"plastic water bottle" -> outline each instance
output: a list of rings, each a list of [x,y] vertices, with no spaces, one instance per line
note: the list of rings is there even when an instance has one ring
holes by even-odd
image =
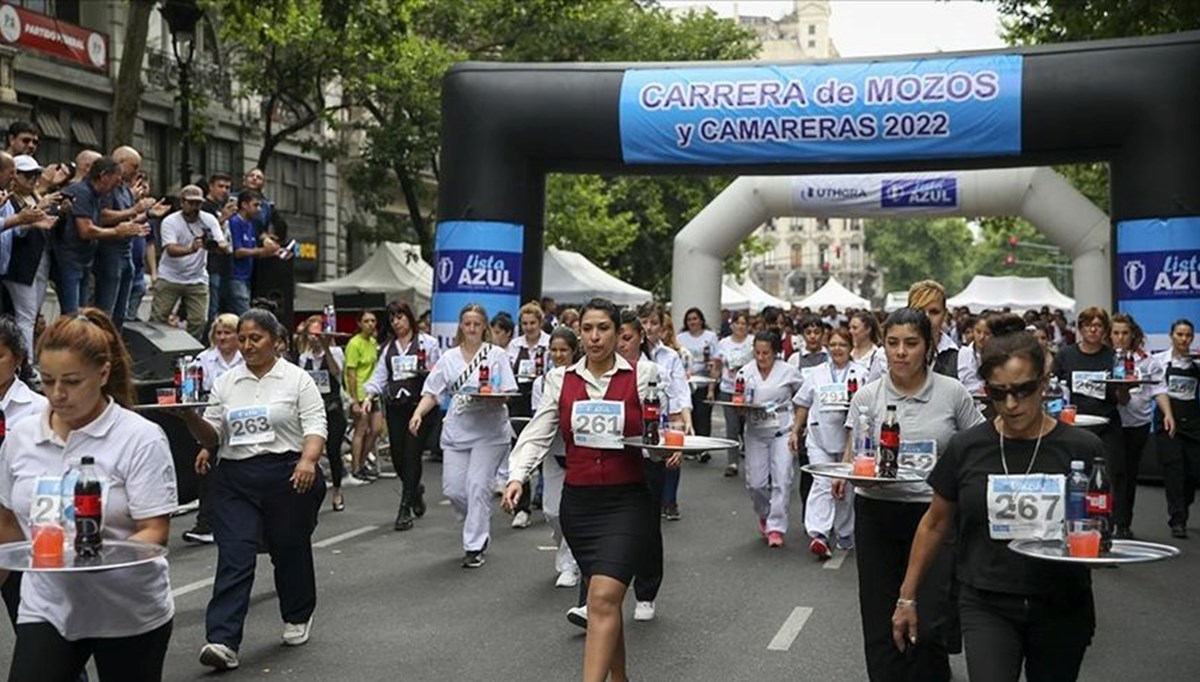
[[[857,419],[854,447],[855,456],[875,457],[875,453],[873,433],[873,421],[868,413],[862,412]]]
[[[1088,518],[1087,505],[1088,479],[1085,469],[1085,462],[1078,460],[1072,460],[1070,466],[1071,470],[1067,480],[1066,520],[1080,520]]]

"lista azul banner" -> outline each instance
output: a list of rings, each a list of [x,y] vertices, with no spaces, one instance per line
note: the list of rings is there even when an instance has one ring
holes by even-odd
[[[457,329],[459,312],[468,304],[480,304],[485,308],[489,318],[502,311],[508,312],[515,320],[520,306],[521,270],[524,230],[523,225],[486,221],[446,221],[438,224],[435,239],[434,272],[432,311],[433,333],[445,347],[450,345]]]
[[[765,164],[837,162],[1014,155],[1021,151],[1021,56],[1001,55],[903,61],[727,67],[723,68],[632,69],[625,72],[620,97],[620,129],[624,162],[631,164]]]
[[[1122,221],[1117,224],[1116,274],[1119,309],[1133,315],[1149,336],[1167,335],[1173,321],[1180,318],[1200,319],[1200,217],[1177,217],[1177,218]]]
[[[910,173],[896,176],[867,175],[863,176],[798,176],[794,182],[794,208],[848,215],[856,215],[911,212],[911,213],[954,212],[959,206],[959,184],[957,175],[942,173]]]

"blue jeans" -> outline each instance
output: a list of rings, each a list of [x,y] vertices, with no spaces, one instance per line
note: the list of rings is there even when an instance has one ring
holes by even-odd
[[[77,313],[80,307],[87,304],[89,296],[89,276],[92,269],[90,265],[81,266],[61,261],[58,268],[58,277],[56,283],[56,291],[62,315]]]
[[[242,281],[235,279],[230,279],[223,282],[227,290],[229,311],[239,316],[249,310],[251,295],[249,282]]]
[[[142,272],[135,270],[132,281],[125,320],[138,320],[138,310],[146,292],[145,274]]]
[[[111,251],[100,250],[96,255],[94,269],[96,280],[96,306],[108,313],[117,327],[121,327],[126,317],[133,280],[134,266],[129,255]]]

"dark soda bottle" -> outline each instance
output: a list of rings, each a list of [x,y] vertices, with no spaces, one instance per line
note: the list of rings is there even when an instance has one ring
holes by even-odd
[[[1136,369],[1134,356],[1132,351],[1126,351],[1124,357],[1124,367],[1126,380],[1136,380]]]
[[[2,446],[6,436],[6,417],[2,409],[0,409],[0,446]]]
[[[543,348],[537,347],[535,350],[534,364],[535,372],[535,376],[540,376],[544,374],[545,360],[545,352]]]
[[[734,402],[740,402],[744,400],[745,390],[745,381],[743,377],[739,375],[735,381],[734,396]]]
[[[858,389],[858,382],[856,377],[850,376],[847,383],[847,393],[849,399],[853,399]]]
[[[100,481],[95,471],[94,458],[90,456],[84,456],[81,460],[80,473],[75,485],[74,498],[76,532],[74,546],[77,557],[88,559],[98,557],[102,546],[101,532],[102,516],[102,493]]]
[[[486,364],[484,364],[479,367],[479,392],[489,392],[491,387],[491,378],[490,367]]]
[[[642,406],[643,430],[642,440],[644,444],[655,445],[660,444],[660,435],[659,426],[661,411],[661,405],[656,382],[649,382],[648,395]]]
[[[426,351],[423,346],[418,346],[417,355],[417,371],[423,371],[426,369],[427,355]]]
[[[1099,520],[1101,539],[1100,552],[1111,552],[1113,530],[1111,517],[1112,513],[1112,501],[1111,480],[1108,475],[1104,458],[1096,457],[1093,462],[1092,472],[1088,482],[1088,489],[1086,497],[1087,518]]]
[[[880,451],[878,470],[878,478],[897,478],[899,449],[900,445],[900,426],[898,422],[896,405],[888,405],[884,421],[881,426],[879,439]]]

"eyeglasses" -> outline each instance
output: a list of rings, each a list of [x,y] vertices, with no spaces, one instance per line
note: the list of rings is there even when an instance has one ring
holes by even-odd
[[[1036,379],[1013,386],[999,386],[988,384],[985,387],[985,392],[989,400],[996,402],[1004,402],[1010,394],[1017,400],[1021,400],[1030,396],[1039,391],[1040,381]]]

